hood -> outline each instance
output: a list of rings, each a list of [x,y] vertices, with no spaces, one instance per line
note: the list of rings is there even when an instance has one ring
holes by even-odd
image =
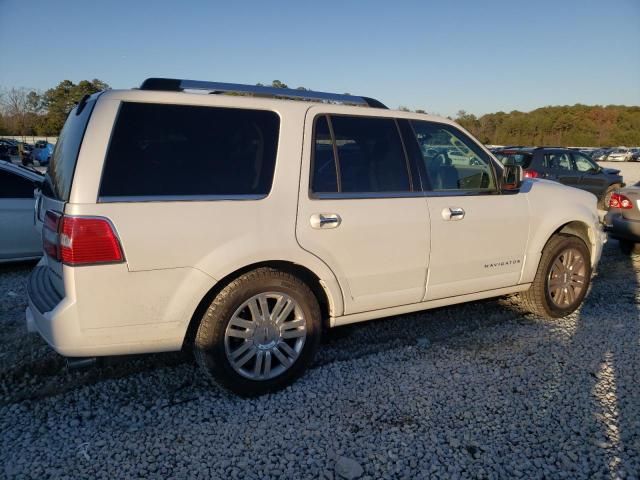
[[[607,168],[602,168],[602,173],[604,173],[610,175],[617,175],[621,172],[620,171],[619,169]]]

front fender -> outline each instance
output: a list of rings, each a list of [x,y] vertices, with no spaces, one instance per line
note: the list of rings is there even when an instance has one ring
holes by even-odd
[[[574,230],[581,225],[586,232],[591,255],[591,263],[594,268],[600,257],[605,238],[600,223],[597,211],[597,198],[591,193],[549,181],[534,181],[527,195],[531,214],[530,235],[520,283],[530,283],[534,279],[543,249],[553,234],[571,224]]]

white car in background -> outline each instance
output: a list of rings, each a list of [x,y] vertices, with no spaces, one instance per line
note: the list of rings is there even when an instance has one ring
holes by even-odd
[[[44,176],[34,170],[4,161],[0,161],[0,263],[37,259],[42,256],[42,246],[40,234],[34,225],[35,199],[33,190],[41,188]]]
[[[618,148],[609,154],[606,160],[609,161],[619,161],[623,162],[630,161],[632,156],[634,152],[630,149],[626,148]]]

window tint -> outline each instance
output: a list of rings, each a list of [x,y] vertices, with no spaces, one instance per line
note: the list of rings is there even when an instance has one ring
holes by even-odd
[[[69,114],[62,130],[56,144],[45,179],[43,187],[43,192],[45,195],[63,200],[68,200],[71,188],[75,168],[84,134],[92,111],[95,104],[95,100],[89,100],[77,115],[78,107],[75,107]]]
[[[490,158],[479,146],[460,131],[453,127],[448,125],[424,121],[411,121],[422,155],[426,170],[432,185],[433,190],[473,190],[488,191],[495,190],[496,184]]]
[[[496,158],[504,165],[519,165],[524,169],[528,168],[531,163],[532,159],[532,154],[523,152],[508,152],[502,151],[495,154]]]
[[[598,166],[592,161],[584,155],[579,153],[573,153],[572,155],[575,163],[576,169],[580,172],[590,172],[595,170],[598,171]]]
[[[337,172],[332,140],[326,115],[316,118],[315,131],[313,160],[312,191],[318,193],[330,193],[338,191]]]
[[[348,116],[332,116],[329,118],[333,132],[337,157],[335,161],[338,166],[335,191],[349,193],[404,192],[412,190],[406,159],[397,127],[394,119]],[[322,140],[315,139],[316,149],[322,148]],[[315,163],[314,170],[319,169],[322,164]],[[323,155],[333,155],[331,152]],[[322,128],[321,120],[318,122]]]
[[[4,170],[0,170],[0,198],[34,198],[34,190],[37,186],[31,181],[21,176]]]
[[[122,103],[107,155],[100,190],[100,196],[126,196],[267,195],[271,188],[276,158],[279,126],[279,117],[274,112],[240,109],[134,103]]]
[[[568,153],[548,153],[544,155],[544,165],[545,167],[553,170],[568,171],[574,170]]]

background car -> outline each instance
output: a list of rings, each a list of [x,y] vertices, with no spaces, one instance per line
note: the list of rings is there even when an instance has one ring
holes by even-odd
[[[640,253],[640,182],[633,186],[621,189],[613,193],[610,200],[610,209],[604,219],[605,226],[611,237],[619,240],[621,249],[625,254]]]
[[[608,156],[613,150],[614,149],[608,148],[603,148],[597,150],[591,154],[591,159],[598,162],[602,161],[606,161]]]
[[[37,141],[34,146],[31,156],[33,163],[38,162],[39,165],[45,166],[49,164],[54,149],[54,145],[46,141]]]
[[[634,153],[630,149],[626,148],[618,148],[611,152],[607,157],[607,161],[629,161]]]
[[[610,196],[613,192],[624,185],[620,170],[600,167],[590,158],[579,151],[557,147],[504,148],[494,154],[505,165],[519,165],[523,168],[525,177],[532,178],[541,178],[557,181],[566,185],[589,191],[598,197],[598,205],[600,209],[608,209]]]
[[[34,224],[35,201],[34,190],[41,187],[44,177],[36,171],[4,161],[0,161],[0,233],[0,263],[36,259],[42,256],[42,244],[41,237]]]

